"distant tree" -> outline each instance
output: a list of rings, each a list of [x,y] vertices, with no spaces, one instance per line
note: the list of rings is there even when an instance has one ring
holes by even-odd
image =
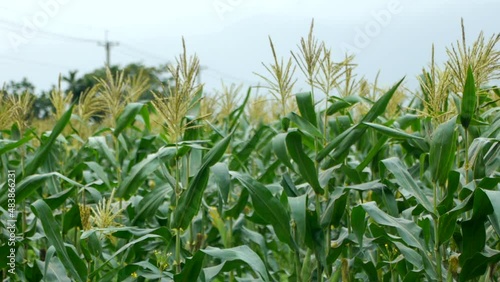
[[[30,118],[44,119],[49,117],[52,110],[52,105],[48,97],[48,94],[44,92],[40,95],[36,95],[35,90],[34,84],[30,82],[27,78],[24,78],[20,81],[16,81],[12,80],[4,84],[4,86],[1,91],[3,97],[10,95],[16,95],[18,96],[26,94],[27,95],[33,96],[33,102],[31,105],[30,113]]]
[[[11,94],[21,95],[23,93],[28,92],[33,94],[35,90],[35,86],[25,77],[20,81],[10,81],[3,86],[2,91],[3,92]]]
[[[50,92],[52,91],[43,91],[41,95],[36,97],[34,101],[32,106],[33,116],[39,119],[45,119],[49,118],[54,111],[54,107],[51,102],[49,96],[50,98]]]
[[[79,71],[75,70],[73,71],[69,71],[68,75],[66,76],[62,76],[62,80],[67,83],[71,86],[71,85],[75,85],[76,81],[76,76],[78,72]]]
[[[140,99],[150,100],[153,98],[152,91],[160,92],[163,88],[167,86],[171,80],[171,76],[169,74],[167,70],[167,66],[163,65],[158,67],[146,67],[139,63],[131,63],[124,68],[125,74],[131,76],[138,75],[142,71],[145,76],[149,78],[150,87],[143,95]]]
[[[10,81],[4,84],[0,89],[0,97],[5,97],[9,95],[21,95],[27,93],[33,96],[33,102],[31,105],[31,112],[30,116],[33,118],[44,119],[48,118],[55,109],[50,100],[50,92],[55,89],[54,85],[50,90],[37,93],[34,85],[26,77],[19,81]],[[135,76],[142,72],[143,75],[149,79],[149,87],[140,98],[144,100],[149,100],[153,98],[152,91],[161,92],[163,87],[167,85],[170,79],[167,70],[167,66],[151,67],[147,67],[139,63],[131,63],[122,68],[113,65],[110,69],[113,74],[119,71],[124,71],[126,77]],[[65,93],[73,92],[73,102],[78,102],[80,96],[84,91],[93,87],[98,83],[98,78],[105,79],[106,75],[106,69],[102,67],[78,77],[78,70],[71,71],[65,76],[60,77],[68,86],[64,89]]]
[[[147,67],[139,63],[131,63],[122,68],[116,65],[110,67],[111,72],[114,74],[119,71],[124,71],[126,76],[133,76],[137,75],[141,72],[147,77],[149,78],[150,86],[141,98],[144,99],[152,99],[151,91],[161,91],[162,85],[166,85],[168,83],[169,79],[166,66],[152,67]],[[70,71],[67,76],[63,76],[63,81],[68,84],[66,90],[64,91],[73,93],[73,101],[78,101],[79,97],[85,90],[90,88],[97,84],[97,79],[105,79],[106,75],[106,69],[103,67],[95,70],[89,73],[84,74],[80,77],[77,77],[77,71]]]

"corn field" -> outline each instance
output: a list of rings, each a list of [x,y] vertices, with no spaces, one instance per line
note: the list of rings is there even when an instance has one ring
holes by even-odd
[[[446,49],[448,60],[439,66],[434,60],[434,47],[430,48],[430,63],[418,78],[404,78],[387,88],[356,76],[355,57],[334,58],[330,48],[315,37],[312,24],[310,31],[289,54],[278,54],[269,38],[272,60],[257,74],[263,85],[245,90],[239,85],[224,85],[216,94],[208,94],[196,79],[201,66],[197,55],[190,55],[183,39],[181,53],[168,70],[173,79],[149,101],[139,99],[151,81],[141,75],[130,77],[110,71],[73,104],[71,94],[55,88],[50,97],[55,110],[50,120],[38,121],[29,118],[30,95],[1,97],[0,112],[0,263],[3,281],[334,281],[500,281],[500,89],[494,85],[500,79],[499,35],[479,36],[469,46],[464,37]],[[418,79],[420,88],[410,92],[404,81]],[[303,80],[310,89],[296,93],[296,81]]]

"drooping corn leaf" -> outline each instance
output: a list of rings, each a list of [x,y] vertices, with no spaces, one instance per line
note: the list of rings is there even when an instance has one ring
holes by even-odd
[[[398,129],[392,128],[382,125],[374,123],[366,122],[362,123],[390,137],[395,138],[404,139],[408,138],[419,139],[423,139],[422,137],[410,134]]]
[[[306,119],[292,112],[288,116],[289,120],[291,121],[297,125],[298,129],[311,135],[312,136],[319,138],[323,138],[323,136],[321,132],[311,123]]]
[[[296,94],[296,97],[297,105],[302,116],[304,118],[308,121],[315,127],[317,126],[317,122],[316,113],[314,107],[312,93],[310,92],[304,92]]]
[[[57,122],[54,127],[50,134],[49,138],[38,148],[33,157],[26,165],[22,177],[17,177],[18,181],[23,177],[25,177],[34,174],[38,168],[42,165],[44,161],[47,157],[50,152],[52,147],[60,133],[62,132],[68,123],[71,117],[73,106],[71,106],[61,117]]]
[[[456,152],[456,148],[457,134],[455,129],[456,119],[454,117],[448,121],[438,126],[438,127],[434,132],[431,138],[429,157],[429,166],[431,173],[433,182],[443,185],[446,180],[451,169],[454,163]]]
[[[265,264],[255,252],[247,246],[243,245],[244,246],[240,246],[227,249],[222,249],[211,247],[207,247],[207,249],[199,250],[210,256],[221,260],[224,262],[242,262],[248,265],[259,277],[263,281],[270,281]]]
[[[231,140],[231,135],[229,135],[217,143],[206,155],[203,159],[203,163],[200,168],[195,177],[190,181],[189,186],[183,193],[179,199],[179,203],[173,213],[173,219],[171,223],[171,228],[186,230],[194,216],[198,213],[201,203],[203,195],[209,179],[210,167],[216,164],[223,156]]]
[[[253,205],[256,213],[274,227],[277,237],[283,242],[294,248],[293,241],[290,230],[290,217],[283,206],[278,199],[273,196],[272,194],[264,185],[247,175],[236,172],[231,172],[231,175],[239,181],[242,185],[251,195]]]
[[[75,181],[57,172],[50,172],[52,173],[38,174],[31,175],[21,180],[17,185],[15,194],[16,196],[16,201],[22,201],[27,198],[31,195],[43,185],[46,180],[51,178],[55,176],[77,187],[81,187],[84,186]],[[4,206],[7,202],[7,193],[3,193],[0,197],[0,205]]]
[[[418,203],[422,205],[428,212],[433,213],[434,209],[432,204],[423,191],[417,184],[411,176],[400,159],[394,157],[387,159],[381,161],[389,171],[394,175],[397,182],[403,189],[407,189],[417,199]]]
[[[340,98],[335,98],[339,100],[334,102],[333,102],[327,110],[327,115],[331,115],[337,112],[347,108],[356,104],[357,103],[362,101],[360,97],[356,96],[346,96],[348,97]]]
[[[293,160],[297,164],[299,171],[301,175],[312,187],[316,194],[322,194],[323,190],[319,184],[318,175],[314,163],[308,156],[304,151],[302,145],[302,138],[299,132],[295,131],[287,133],[289,134],[286,137],[286,144],[288,152]]]
[[[49,242],[55,249],[58,257],[67,270],[76,281],[87,282],[87,268],[84,261],[72,254],[70,255],[64,242],[59,226],[54,217],[50,208],[44,201],[40,199],[33,203],[31,206],[33,212],[41,222],[46,237]]]
[[[215,180],[219,188],[219,191],[222,199],[225,204],[227,204],[229,194],[230,186],[231,179],[230,178],[229,170],[226,164],[222,163],[218,163],[211,167],[211,170],[215,178]]]
[[[287,133],[280,133],[273,138],[272,143],[273,150],[277,157],[283,164],[289,168],[289,169],[294,170],[294,168],[291,163],[287,152],[286,141]]]
[[[159,149],[156,153],[148,155],[147,157],[140,162],[134,165],[130,170],[130,171],[120,184],[116,192],[117,197],[121,198],[128,199],[133,195],[144,182],[150,174],[154,172],[160,165],[160,162],[168,160],[174,157],[177,151],[175,147],[164,147]]]
[[[420,234],[422,233],[422,229],[417,224],[412,221],[403,218],[399,218],[393,217],[387,214],[378,208],[375,202],[367,202],[369,203],[362,204],[362,206],[368,215],[376,222],[381,225],[386,226],[395,227],[404,242],[409,246],[417,248],[422,251],[426,251],[427,249],[420,238]]]
[[[297,232],[299,242],[297,243],[303,244],[305,243],[306,233],[306,225],[307,227],[306,221],[307,199],[307,195],[303,195],[296,197],[288,197],[288,201],[290,208],[291,214],[291,218],[294,220]]]

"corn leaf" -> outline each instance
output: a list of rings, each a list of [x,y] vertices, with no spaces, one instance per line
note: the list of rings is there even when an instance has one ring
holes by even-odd
[[[122,253],[128,250],[136,244],[146,240],[156,238],[160,238],[160,236],[155,234],[149,234],[142,236],[124,245],[119,249],[115,251],[112,255],[106,257],[106,261],[103,262],[98,265],[90,274],[88,278],[91,279],[97,275],[102,268],[103,268],[111,261],[116,257]]]
[[[366,122],[362,123],[388,136],[393,138],[406,139],[408,138],[419,139],[423,140],[423,138],[415,135],[409,134],[401,130],[374,123]]]
[[[124,109],[120,115],[117,119],[116,123],[116,127],[113,132],[114,136],[117,136],[125,129],[131,124],[132,124],[135,119],[136,115],[139,114],[144,106],[144,104],[140,103],[129,103]]]
[[[256,272],[259,276],[261,280],[266,281],[270,281],[265,264],[262,261],[258,255],[251,249],[248,246],[245,245],[227,249],[221,249],[212,247],[208,247],[205,249],[199,250],[210,256],[221,260],[225,262],[236,262],[240,261],[246,264]]]
[[[280,133],[273,138],[272,143],[273,150],[279,160],[286,166],[293,171],[295,169],[294,168],[291,163],[287,151],[286,145],[286,141],[287,133]]]
[[[33,135],[31,134],[25,136],[21,139],[16,141],[6,140],[0,140],[3,144],[4,143],[0,148],[0,155],[4,154],[7,152],[17,148],[28,142],[32,139],[33,139]]]
[[[477,99],[476,94],[475,83],[472,68],[470,64],[467,71],[467,75],[462,96],[460,119],[462,126],[467,130],[471,121],[474,117],[474,114],[476,110]]]
[[[327,205],[326,210],[322,213],[320,221],[320,225],[323,227],[328,227],[331,225],[335,226],[339,226],[340,221],[346,210],[346,206],[349,193],[349,189],[337,189],[331,194],[329,204]]]
[[[235,172],[231,172],[231,175],[239,181],[246,190],[250,193],[255,212],[273,226],[277,236],[281,241],[293,247],[294,247],[290,231],[290,217],[283,206],[278,199],[273,196],[272,194],[264,185],[247,175]]]
[[[139,221],[140,222],[148,219],[154,217],[160,206],[165,200],[165,196],[169,189],[167,185],[163,185],[152,190],[147,193],[141,200],[138,205],[138,210],[133,219],[131,224],[135,224]]]
[[[308,121],[315,127],[317,126],[317,122],[316,113],[314,107],[312,93],[310,92],[302,92],[304,93],[300,93],[296,94],[296,97],[297,105],[302,116],[302,117]]]
[[[218,163],[211,167],[211,170],[214,176],[216,182],[219,188],[219,191],[222,199],[225,204],[227,204],[230,188],[231,176],[230,178],[229,170],[226,164],[222,163]]]
[[[131,197],[144,182],[148,176],[156,170],[160,165],[160,161],[164,161],[170,159],[174,157],[176,153],[176,149],[172,147],[167,148],[162,148],[155,153],[149,155],[149,156],[133,166],[127,176],[122,182],[118,188],[116,193],[117,197],[128,199]]]
[[[434,209],[430,201],[426,196],[423,191],[417,184],[411,176],[400,159],[394,157],[392,158],[382,160],[382,162],[387,169],[395,176],[395,179],[402,189],[407,189],[416,198],[417,202],[423,206],[428,212],[433,213]]]
[[[292,112],[288,116],[289,119],[297,125],[298,129],[311,135],[312,136],[323,139],[323,137],[322,133],[311,123],[306,119]]]
[[[412,221],[403,218],[399,218],[393,217],[387,214],[377,207],[376,202],[369,202],[362,205],[367,214],[376,222],[381,225],[386,226],[394,227],[405,243],[409,246],[414,247],[422,251],[426,251],[427,249],[420,239],[420,236],[422,232],[422,228]]]
[[[231,140],[231,135],[229,135],[217,143],[207,154],[203,159],[203,163],[196,175],[191,181],[188,188],[183,193],[179,199],[179,203],[173,213],[173,219],[171,223],[171,228],[186,230],[194,216],[198,213],[201,203],[203,195],[209,179],[210,167],[216,164],[223,156]]]
[[[401,83],[403,82],[404,78],[397,83],[379,99],[362,119],[360,124],[361,126],[355,125],[347,134],[346,131],[342,134],[338,136],[323,149],[319,152],[316,158],[317,162],[323,160],[331,151],[335,149],[334,153],[330,156],[334,159],[339,159],[336,161],[340,161],[339,157],[345,156],[345,154],[351,147],[354,144],[359,140],[366,130],[366,125],[361,124],[364,122],[373,122],[376,118],[384,113],[387,106],[390,100],[394,94]]]
[[[316,170],[315,165],[311,159],[307,155],[304,151],[302,145],[302,138],[299,132],[295,131],[293,132],[289,132],[286,138],[286,145],[289,153],[291,157],[297,165],[300,173],[303,178],[311,185],[316,194],[322,194],[323,190],[319,184],[318,175]]]
[[[174,277],[174,281],[177,282],[188,282],[197,281],[197,280],[199,276],[203,265],[203,261],[205,257],[205,253],[201,250],[197,252],[190,258],[186,259],[186,262],[181,272],[180,273],[175,275]]]
[[[46,180],[54,176],[59,178],[77,187],[82,187],[82,185],[75,181],[57,172],[50,172],[52,173],[39,174],[31,175],[25,178],[18,183],[16,189],[16,201],[22,201],[27,198],[42,186]],[[0,197],[0,205],[4,206],[7,202],[7,193],[3,193]]]
[[[491,249],[487,249],[480,253],[475,254],[464,262],[462,266],[462,269],[459,275],[459,281],[469,281],[472,279],[485,273],[487,269],[488,265],[494,264],[500,261],[500,251]]]
[[[438,126],[438,127],[434,132],[431,138],[429,157],[429,163],[433,183],[434,182],[443,185],[447,178],[449,172],[453,166],[456,152],[456,146],[457,134],[455,128],[456,123],[455,118],[450,120]]]
[[[481,189],[481,190],[487,197],[493,210],[493,212],[487,215],[493,227],[499,236],[500,236],[500,191],[496,191]]]
[[[40,146],[31,160],[27,163],[22,176],[23,177],[31,175],[35,173],[37,169],[41,166],[47,157],[50,152],[52,147],[60,133],[62,132],[68,123],[71,117],[73,107],[70,107],[61,117],[54,127],[48,139]],[[19,181],[21,177],[17,177]]]
[[[338,98],[338,101],[333,102],[327,110],[327,115],[331,115],[342,110],[354,105],[362,100],[357,96],[349,96],[342,98]]]
[[[288,201],[290,208],[291,213],[291,217],[295,223],[299,242],[297,243],[303,244],[305,243],[306,233],[306,219],[307,195],[303,195],[296,197],[288,197]]]
[[[66,246],[62,237],[59,225],[54,218],[51,208],[41,199],[34,202],[31,206],[33,212],[41,222],[46,237],[50,245],[54,246],[58,257],[67,270],[68,270],[72,277],[76,281],[87,282],[87,271],[86,264],[80,258],[68,253]]]

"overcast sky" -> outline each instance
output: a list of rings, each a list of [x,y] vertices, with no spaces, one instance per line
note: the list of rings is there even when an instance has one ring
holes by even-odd
[[[154,66],[173,60],[181,50],[181,36],[185,38],[189,53],[196,52],[206,68],[201,75],[208,91],[218,87],[221,79],[228,83],[256,84],[262,81],[252,72],[265,72],[260,62],[270,63],[272,59],[267,36],[272,37],[279,56],[289,57],[290,50],[296,51],[300,38],[307,35],[311,19],[315,19],[315,34],[331,47],[339,61],[345,51],[356,53],[357,73],[373,81],[377,72],[381,70],[380,82],[389,86],[406,74],[408,87],[413,88],[417,85],[415,76],[430,62],[431,46],[435,44],[437,60],[443,62],[446,58],[445,48],[461,37],[460,18],[464,17],[468,42],[474,40],[482,29],[486,36],[499,32],[500,22],[498,15],[500,0],[469,1],[465,0],[369,0],[347,1],[315,0],[185,0],[181,1],[149,0],[138,1],[112,0],[101,1],[93,0],[0,0],[0,83],[26,77],[36,85],[38,91],[57,83],[58,73],[67,74],[69,70],[78,70],[80,75],[104,65],[105,50],[96,43],[104,40],[105,31],[109,31],[109,40],[120,43],[111,50],[111,63],[123,65],[134,61]]]

